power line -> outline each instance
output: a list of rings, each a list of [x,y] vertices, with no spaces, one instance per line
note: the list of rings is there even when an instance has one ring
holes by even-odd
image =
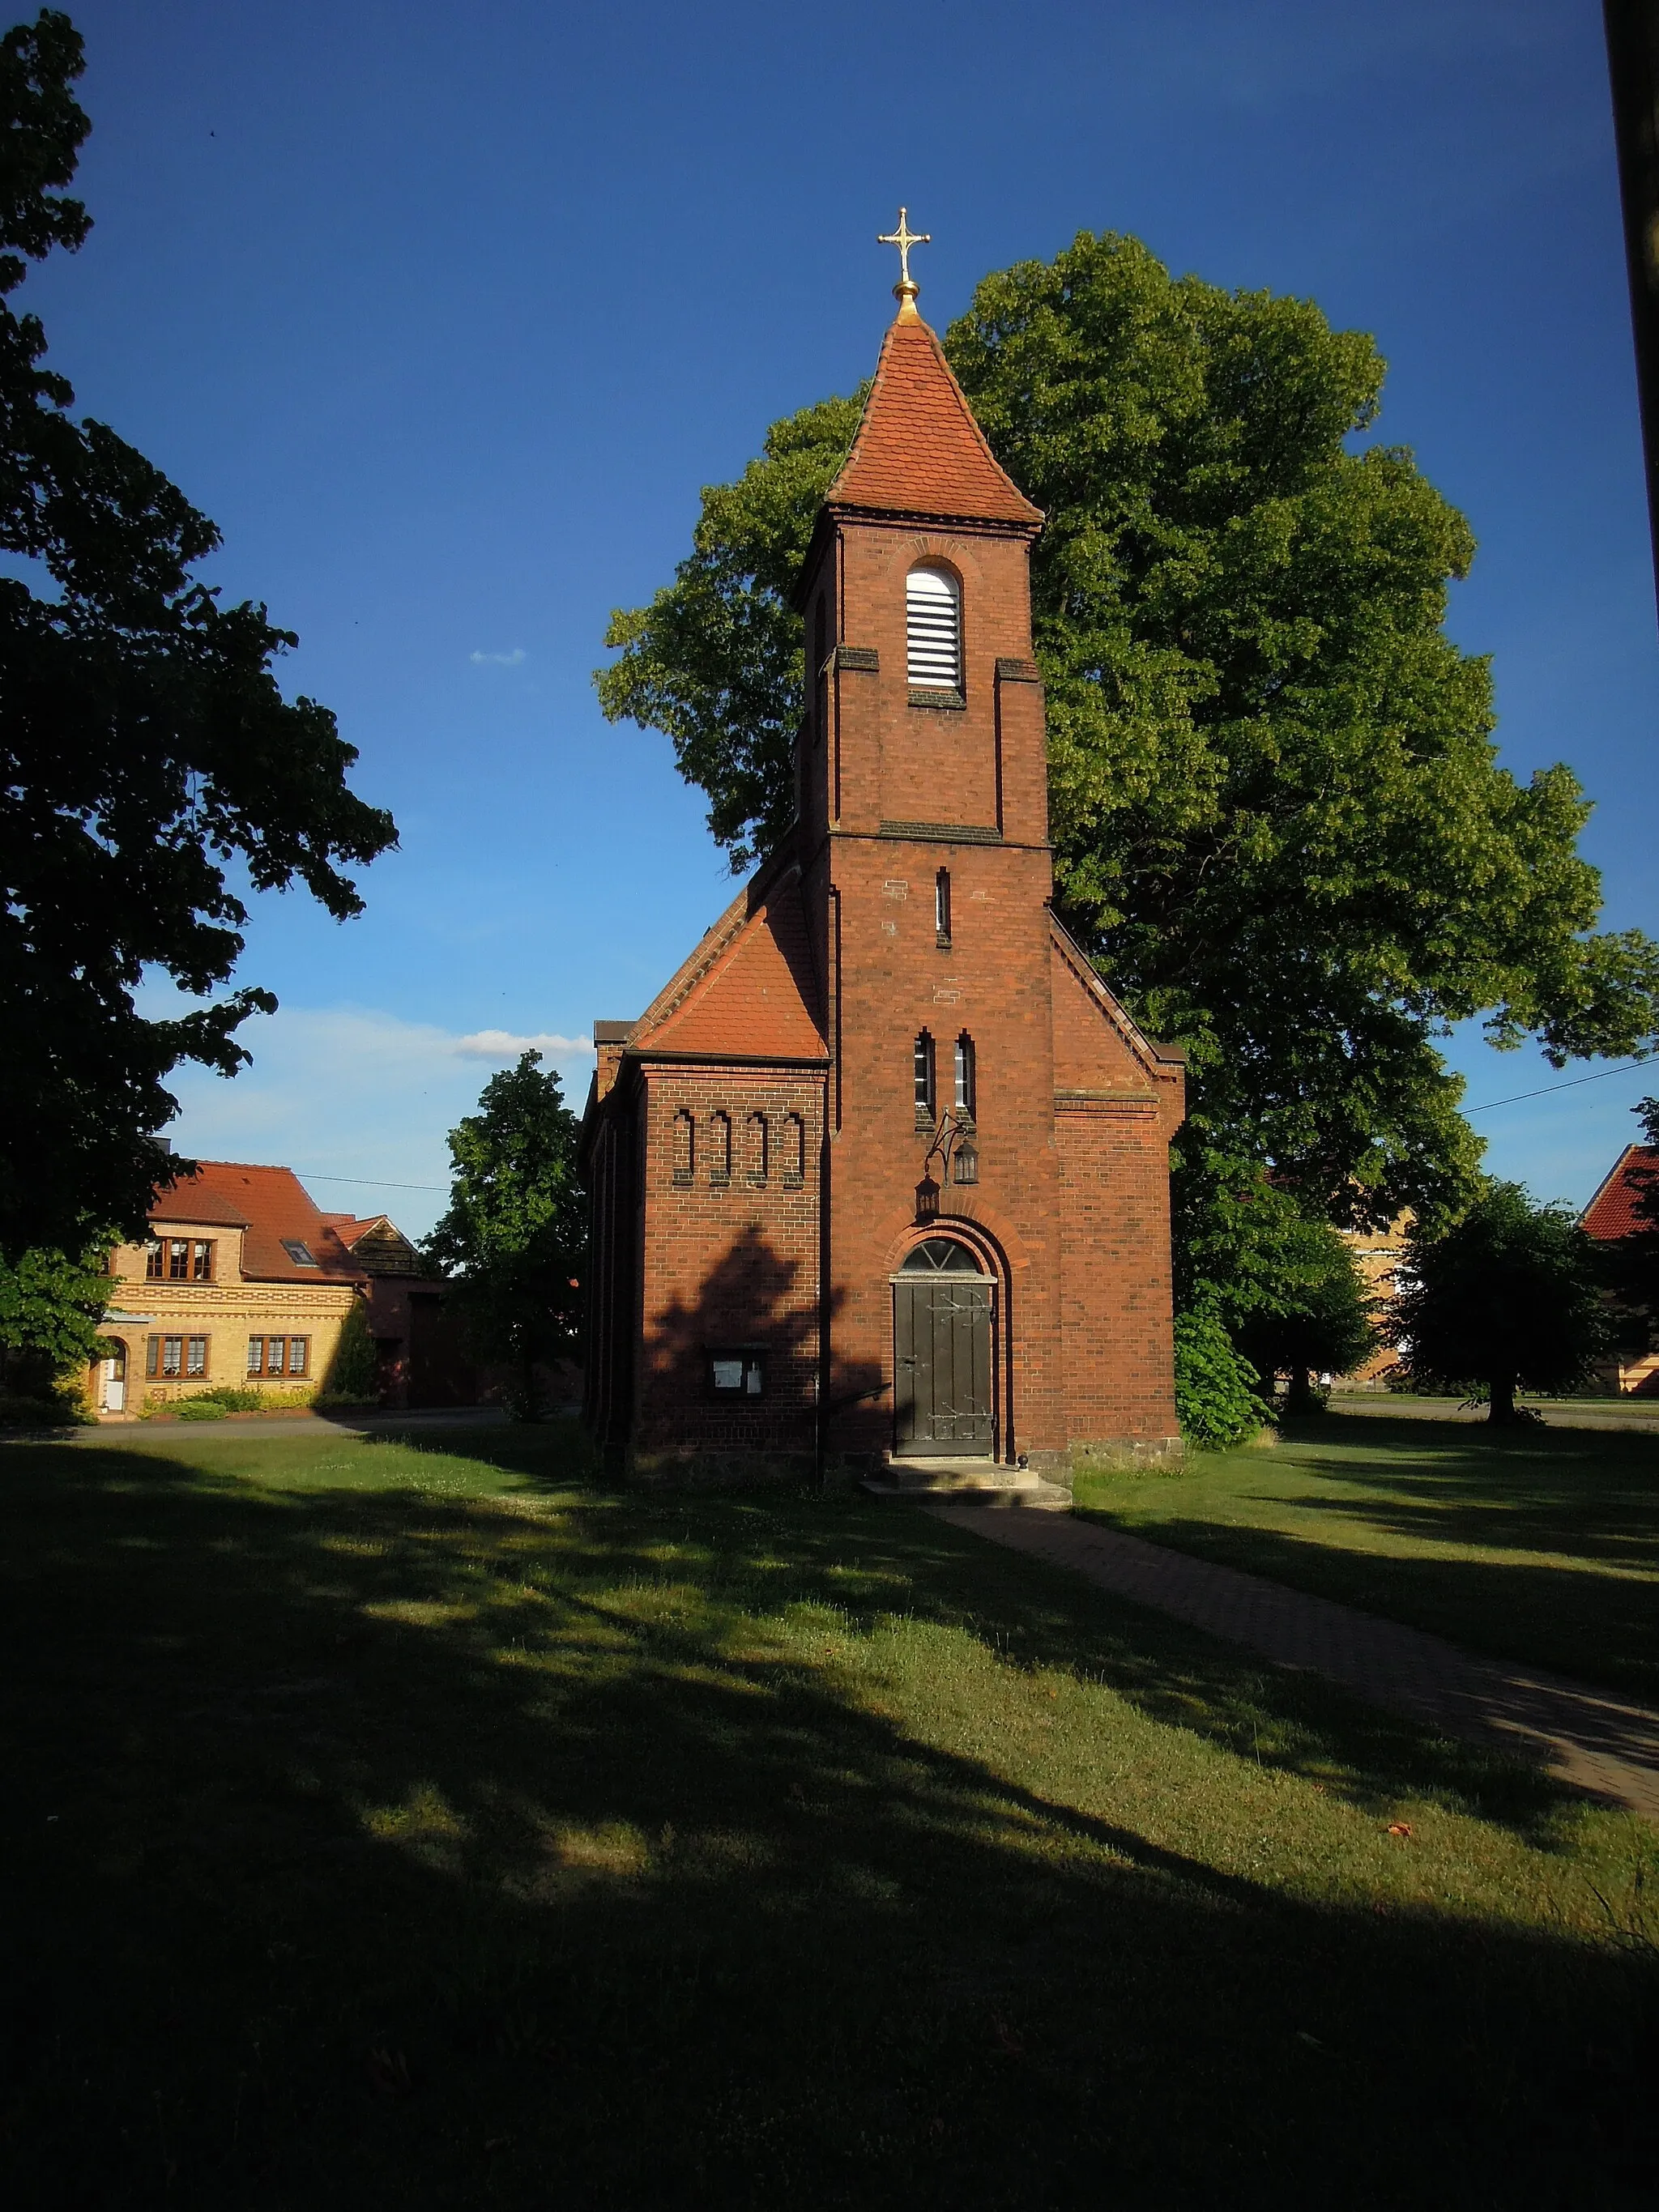
[[[1633,1059],[1620,1065],[1587,1076],[1544,1086],[1534,1091],[1462,1109],[1466,1115],[1482,1113],[1511,1103],[1519,1103],[1564,1089],[1594,1082],[1650,1064],[1644,1059]]]
[[[329,1182],[362,1187],[425,1192],[441,1193],[445,1187],[380,1181],[367,1178],[320,1174],[297,1169],[293,1171],[305,1181]]]

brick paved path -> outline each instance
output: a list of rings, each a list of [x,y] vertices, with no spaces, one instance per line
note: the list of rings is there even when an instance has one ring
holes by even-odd
[[[1541,1761],[1569,1784],[1659,1820],[1659,1715],[1607,1692],[1518,1664],[1473,1657],[1436,1636],[1070,1516],[951,1502],[927,1509],[959,1527],[1082,1574],[1101,1587],[1286,1665],[1322,1672],[1364,1699],[1452,1734]]]

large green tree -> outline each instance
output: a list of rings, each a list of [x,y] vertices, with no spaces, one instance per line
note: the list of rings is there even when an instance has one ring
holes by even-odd
[[[1638,933],[1597,934],[1600,879],[1576,848],[1589,806],[1571,770],[1557,763],[1520,782],[1497,763],[1489,668],[1445,636],[1448,591],[1474,556],[1471,530],[1400,448],[1370,442],[1384,367],[1370,337],[1333,330],[1312,303],[1174,278],[1134,240],[1084,233],[1051,264],[1028,262],[985,279],[944,345],[1000,459],[1048,516],[1032,568],[1036,653],[1048,684],[1051,811],[1059,903],[1112,984],[1150,1030],[1188,1045],[1194,1115],[1182,1150],[1190,1218],[1212,1221],[1217,1184],[1265,1162],[1311,1215],[1378,1223],[1410,1206],[1425,1223],[1449,1216],[1473,1190],[1480,1151],[1437,1047],[1450,1024],[1479,1015],[1501,1045],[1534,1035],[1553,1059],[1632,1050],[1652,1034],[1659,1011],[1659,949]],[[858,401],[828,400],[776,425],[738,482],[706,490],[690,554],[647,607],[616,613],[606,639],[621,653],[597,678],[605,712],[666,732],[684,774],[709,795],[711,827],[739,866],[783,833],[791,812],[790,740],[803,706],[800,623],[787,594],[817,507],[848,447]]]
[[[587,1206],[576,1163],[577,1118],[564,1103],[557,1073],[540,1069],[540,1054],[532,1049],[485,1085],[477,1114],[465,1118],[449,1135],[453,1176],[450,1206],[422,1247],[453,1283],[451,1297],[481,1359],[511,1365],[517,1379],[509,1409],[526,1419],[539,1412],[538,1367],[574,1348],[580,1331],[587,1245]]]
[[[242,948],[246,910],[231,874],[261,891],[301,883],[338,919],[359,912],[362,900],[338,863],[366,863],[395,841],[391,817],[354,797],[343,779],[356,756],[322,705],[282,696],[271,664],[298,641],[252,603],[227,606],[192,571],[220,543],[215,528],[159,471],[105,424],[72,419],[70,385],[42,365],[46,343],[40,319],[7,305],[33,260],[80,247],[91,225],[85,206],[65,194],[89,125],[71,89],[82,68],[82,42],[67,16],[50,9],[0,37],[0,545],[13,570],[0,580],[0,1253],[14,1259],[31,1246],[76,1250],[106,1229],[141,1236],[159,1158],[149,1139],[178,1109],[162,1079],[179,1062],[196,1061],[231,1076],[248,1057],[234,1032],[252,1011],[275,1009],[270,994],[249,987],[173,1019],[144,1018],[132,994],[148,969],[204,998],[228,981]]]
[[[1389,1306],[1385,1327],[1410,1377],[1431,1387],[1477,1385],[1488,1393],[1490,1422],[1502,1425],[1517,1421],[1516,1391],[1562,1391],[1586,1381],[1615,1336],[1615,1325],[1603,1297],[1599,1255],[1569,1208],[1534,1205],[1518,1184],[1498,1182],[1489,1183],[1457,1223],[1438,1232],[1416,1231],[1407,1238],[1400,1291]]]

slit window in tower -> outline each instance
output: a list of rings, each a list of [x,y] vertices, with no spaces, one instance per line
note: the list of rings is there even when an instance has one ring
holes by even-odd
[[[976,1075],[975,1047],[971,1036],[963,1031],[957,1040],[955,1050],[955,1106],[970,1121],[976,1119]]]
[[[938,871],[936,878],[936,938],[940,947],[950,945],[951,938],[951,879],[948,869],[942,868]]]
[[[915,1037],[914,1050],[914,1080],[915,1118],[918,1127],[932,1127],[936,1110],[934,1042],[930,1033],[925,1030]]]
[[[955,578],[944,568],[921,566],[909,571],[906,581],[908,681],[911,687],[955,691],[961,689],[961,595]]]

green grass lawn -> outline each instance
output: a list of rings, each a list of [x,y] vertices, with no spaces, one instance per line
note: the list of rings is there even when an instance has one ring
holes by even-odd
[[[1291,1426],[1273,1447],[1191,1457],[1181,1475],[1091,1475],[1079,1480],[1076,1500],[1092,1515],[1152,1540],[1438,1632],[1467,1646],[1597,1680],[1659,1705],[1659,1437],[1585,1430],[1532,1429],[1494,1438],[1483,1428],[1422,1419],[1334,1413]]]
[[[1641,1821],[1569,1801],[1543,1778],[1349,1703],[915,1511],[847,1495],[619,1493],[589,1480],[580,1438],[563,1425],[422,1443],[176,1432],[107,1443],[0,1447],[0,1677],[9,1748],[0,2192],[9,2208],[843,2207],[1646,2207],[1659,2140],[1650,2076],[1659,2005],[1659,1837]]]

